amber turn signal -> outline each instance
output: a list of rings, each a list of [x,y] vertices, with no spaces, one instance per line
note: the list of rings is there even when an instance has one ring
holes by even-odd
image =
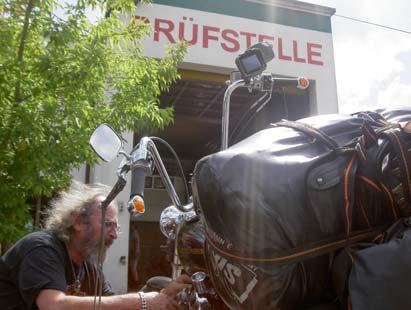
[[[309,84],[309,80],[303,77],[299,77],[298,79],[298,83],[297,88],[304,90],[308,88]]]
[[[144,213],[145,211],[145,206],[144,201],[142,197],[138,195],[135,195],[129,202],[129,210],[130,208],[132,209],[136,212],[140,214]]]

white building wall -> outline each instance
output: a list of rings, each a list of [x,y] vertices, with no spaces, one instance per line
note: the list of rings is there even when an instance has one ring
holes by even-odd
[[[86,169],[85,165],[83,165],[78,168],[73,169],[70,171],[71,177],[75,180],[82,181],[80,182],[85,182],[86,176]]]

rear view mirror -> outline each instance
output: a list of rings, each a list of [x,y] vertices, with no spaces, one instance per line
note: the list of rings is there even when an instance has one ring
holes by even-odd
[[[109,126],[105,124],[102,124],[96,128],[90,138],[89,142],[95,153],[103,160],[107,162],[112,161],[118,154],[122,146],[122,142],[120,138],[116,132]]]

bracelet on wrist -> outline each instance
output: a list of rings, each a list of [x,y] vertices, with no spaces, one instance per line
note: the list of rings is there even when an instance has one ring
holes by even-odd
[[[140,299],[141,305],[141,310],[148,310],[147,301],[145,297],[145,294],[143,292],[139,292],[137,293]]]

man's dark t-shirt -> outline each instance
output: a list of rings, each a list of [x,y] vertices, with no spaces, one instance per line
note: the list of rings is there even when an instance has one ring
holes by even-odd
[[[85,295],[90,296],[94,295],[96,274],[96,270],[95,266],[85,261],[80,268],[73,271],[73,267],[71,263],[64,243],[58,239],[54,233],[48,231],[31,233],[20,240],[8,251],[0,258],[0,305],[1,309],[37,309],[36,298],[41,289],[53,289],[61,291],[67,294],[73,294],[71,287],[74,286],[76,275],[80,274],[80,279],[81,285],[79,295]],[[108,282],[104,280],[103,289],[103,295],[112,295],[113,293]]]

